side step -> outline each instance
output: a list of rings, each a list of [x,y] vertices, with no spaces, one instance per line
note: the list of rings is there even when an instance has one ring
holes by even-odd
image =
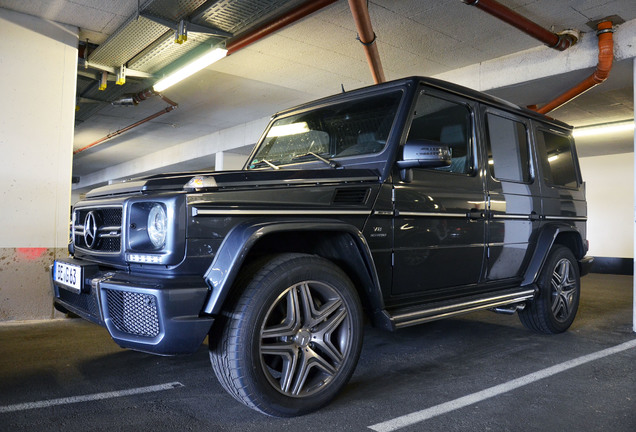
[[[390,321],[392,329],[398,329],[475,311],[494,308],[523,302],[534,298],[538,288],[531,286],[527,286],[520,290],[518,289],[501,291],[485,295],[477,296],[465,297],[448,301],[424,304],[422,305],[386,311],[384,312]]]

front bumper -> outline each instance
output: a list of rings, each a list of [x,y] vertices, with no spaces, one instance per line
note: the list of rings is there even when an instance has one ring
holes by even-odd
[[[191,353],[197,350],[207,335],[214,319],[200,314],[208,292],[208,288],[202,277],[191,276],[183,277],[162,277],[155,275],[136,275],[117,270],[105,270],[92,263],[73,258],[69,258],[62,261],[82,267],[82,283],[81,292],[77,293],[55,282],[51,273],[55,308],[64,312],[71,312],[83,318],[107,328],[114,341],[122,347],[162,355],[171,355]]]

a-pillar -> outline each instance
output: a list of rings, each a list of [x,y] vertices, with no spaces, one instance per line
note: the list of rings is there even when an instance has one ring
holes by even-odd
[[[0,81],[0,149],[2,153],[0,162],[0,321],[18,320],[49,319],[55,316],[49,280],[49,267],[55,258],[67,256],[72,162],[72,150],[77,62],[78,28],[64,26],[48,21],[0,8],[0,67],[2,74]]]

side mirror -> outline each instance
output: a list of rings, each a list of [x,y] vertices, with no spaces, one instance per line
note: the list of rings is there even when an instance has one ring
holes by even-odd
[[[432,168],[448,166],[451,164],[451,157],[450,150],[448,146],[435,141],[427,140],[409,140],[404,144],[401,160],[397,160],[397,167],[401,169],[405,169],[417,167]]]

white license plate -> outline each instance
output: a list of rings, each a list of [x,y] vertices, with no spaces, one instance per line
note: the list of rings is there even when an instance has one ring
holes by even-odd
[[[82,267],[62,262],[55,261],[54,272],[54,280],[65,288],[66,288],[79,294],[81,292],[82,282]]]

